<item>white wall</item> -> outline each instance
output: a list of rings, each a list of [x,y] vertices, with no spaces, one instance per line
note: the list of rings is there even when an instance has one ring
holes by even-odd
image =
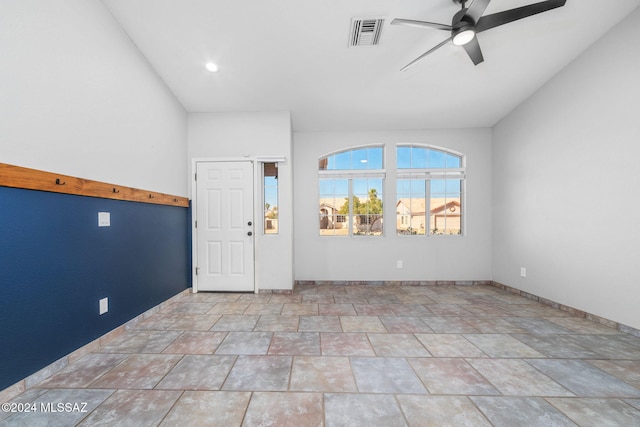
[[[354,281],[405,280],[491,280],[491,129],[473,129],[469,130],[443,130],[327,133],[323,132],[294,133],[294,192],[295,280],[350,280]],[[464,153],[467,160],[467,223],[465,236],[397,236],[393,227],[395,223],[395,184],[395,143],[417,143],[432,144]],[[328,153],[365,144],[386,144],[385,214],[387,227],[383,237],[347,236],[319,236],[318,175],[318,159]],[[403,269],[397,269],[396,260],[403,260]]]
[[[197,158],[235,158],[265,156],[285,156],[286,161],[279,164],[278,170],[279,212],[279,235],[263,235],[256,226],[255,242],[256,282],[258,289],[293,289],[293,211],[292,190],[293,184],[292,167],[291,120],[289,112],[270,113],[197,113],[189,115],[188,126],[188,152],[189,162]],[[256,222],[261,221],[261,217],[256,216]]]
[[[0,162],[172,194],[185,195],[187,190],[186,159],[186,113],[99,0],[3,0],[0,4],[0,130]]]
[[[636,10],[527,101],[494,128],[493,223],[493,275],[495,281],[640,329],[640,245],[638,241],[640,234],[638,187],[638,160],[640,156],[640,121],[638,103],[640,96],[640,10]],[[527,267],[527,278],[520,278],[520,267]]]

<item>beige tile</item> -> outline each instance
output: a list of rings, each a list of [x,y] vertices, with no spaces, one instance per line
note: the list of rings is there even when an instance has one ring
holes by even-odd
[[[137,354],[132,354],[117,366],[112,369],[90,385],[90,387],[95,388],[130,389],[151,389],[169,372],[182,357],[181,355]]]
[[[66,389],[36,390],[41,394],[25,393],[25,397],[29,394],[29,400],[21,399],[21,403],[26,403],[29,410],[19,410],[15,412],[0,411],[0,425],[7,426],[74,426],[111,396],[114,390],[92,390],[79,388],[81,389]],[[8,416],[3,419],[3,415]]]
[[[243,314],[250,304],[248,303],[240,303],[242,302],[235,303],[225,302],[221,302],[215,304],[206,314],[238,315]]]
[[[524,361],[517,359],[467,359],[467,362],[473,366],[476,370],[504,395],[521,396],[573,396],[575,395]]]
[[[320,355],[320,337],[318,332],[274,332],[268,352],[269,355]]]
[[[352,393],[327,393],[324,400],[325,406],[325,419],[327,427],[350,426],[356,427],[366,426],[403,427],[408,425],[394,396],[386,394]]]
[[[589,360],[588,362],[611,375],[612,375],[622,380],[640,390],[640,360],[617,360],[613,361],[607,360]]]
[[[427,394],[427,391],[415,372],[405,358],[387,357],[350,357],[351,364],[359,391],[363,393],[388,393]]]
[[[379,334],[371,333],[367,334],[377,356],[386,357],[430,357],[431,355],[413,334]]]
[[[299,329],[302,332],[342,332],[342,327],[338,316],[332,315],[322,315],[318,316],[300,316]]]
[[[45,388],[77,388],[86,387],[95,381],[107,372],[122,362],[128,356],[125,354],[89,354],[50,377],[38,385],[38,387]]]
[[[344,332],[362,332],[381,333],[385,333],[388,331],[377,316],[340,316],[340,321]]]
[[[213,332],[191,331],[186,331],[172,342],[169,346],[164,349],[162,353],[185,354],[212,354],[227,335],[227,332]]]
[[[488,396],[469,397],[485,416],[496,426],[515,426],[540,427],[576,427],[576,425],[567,417],[542,398],[538,397]]]
[[[160,382],[155,387],[155,389],[196,390],[219,390],[227,376],[236,359],[236,356],[198,355],[186,355],[180,360],[172,370],[168,372]]]
[[[590,398],[547,398],[546,400],[562,412],[574,422],[583,427],[620,426],[636,426],[640,425],[640,412],[620,399]]]
[[[291,377],[290,390],[294,391],[335,392],[356,392],[357,390],[353,373],[351,369],[349,358],[345,357],[328,357],[306,356],[294,357]]]
[[[296,393],[292,392],[282,393],[269,393],[255,392],[252,397],[243,424],[244,427],[260,427],[267,426],[290,427],[322,427],[324,423],[323,400],[323,395],[319,393]]]
[[[529,358],[546,357],[542,354],[518,340],[506,334],[465,334],[464,337],[489,356],[499,358]]]
[[[292,363],[292,357],[286,356],[239,356],[227,378],[222,388],[226,390],[249,391],[287,391]]]
[[[482,414],[468,398],[460,396],[431,396],[409,395],[398,395],[397,399],[406,417],[409,426],[414,427],[436,427],[445,426],[466,427],[491,427],[491,425]]]
[[[461,335],[457,334],[416,334],[416,336],[433,356],[438,357],[486,357],[486,354],[484,353]]]
[[[294,332],[298,331],[299,320],[299,316],[291,316],[269,315],[261,315],[257,323],[253,329],[255,331],[267,331]]]
[[[343,315],[357,315],[357,314],[352,304],[347,304],[319,303],[319,315],[336,315],[338,316]],[[333,299],[333,297],[330,298]]]
[[[321,352],[323,356],[374,356],[375,354],[366,334],[362,333],[321,333]]]
[[[183,391],[141,390],[118,390],[103,403],[78,425],[83,427],[106,426],[112,427],[149,426],[159,424],[181,395]]]
[[[461,358],[421,358],[419,359],[408,359],[414,370],[425,385],[431,394],[446,395],[495,395],[500,394],[495,388],[466,361]]]
[[[284,316],[289,316],[294,315],[298,316],[305,315],[318,315],[318,304],[312,303],[288,303],[283,305],[282,314]]]
[[[244,314],[253,315],[280,315],[282,311],[283,305],[282,303],[251,303],[247,309],[245,310]]]
[[[212,315],[190,314],[181,317],[169,325],[166,329],[171,330],[207,331],[220,319],[221,315]]]
[[[203,426],[214,427],[240,427],[251,396],[250,392],[202,391],[185,391],[165,418],[160,426],[165,427],[179,426],[184,427],[199,427]]]
[[[183,332],[179,331],[151,330],[145,331],[128,331],[101,348],[99,352],[108,353],[160,353],[178,337]]]

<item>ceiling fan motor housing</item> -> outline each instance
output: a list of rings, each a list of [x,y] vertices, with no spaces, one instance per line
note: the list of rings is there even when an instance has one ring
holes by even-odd
[[[458,3],[462,3],[462,9],[453,16],[451,27],[452,26],[451,34],[453,43],[458,46],[462,46],[472,40],[475,36],[475,24],[472,17],[466,15],[467,10],[464,6],[464,2],[453,0]]]

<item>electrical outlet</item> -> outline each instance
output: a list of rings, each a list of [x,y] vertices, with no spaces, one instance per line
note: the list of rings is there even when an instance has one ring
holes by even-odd
[[[102,315],[108,312],[108,297],[106,297],[99,300],[99,314]]]
[[[110,227],[110,212],[98,212],[98,227]]]
[[[403,261],[401,260],[397,260],[397,267],[398,269],[402,269],[403,267]]]
[[[521,267],[520,271],[520,275],[521,277],[526,278],[526,273],[527,275],[526,269],[525,267]]]

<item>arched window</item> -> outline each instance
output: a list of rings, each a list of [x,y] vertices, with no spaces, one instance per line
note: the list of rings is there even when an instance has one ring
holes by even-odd
[[[397,173],[396,232],[400,235],[462,235],[464,222],[464,205],[463,200],[465,184],[465,164],[463,155],[445,149],[429,146],[399,144],[396,151],[397,157]]]
[[[383,146],[368,146],[354,148],[329,154],[319,159],[319,221],[320,235],[343,236],[378,236],[383,234],[383,190],[385,174],[383,156]]]

